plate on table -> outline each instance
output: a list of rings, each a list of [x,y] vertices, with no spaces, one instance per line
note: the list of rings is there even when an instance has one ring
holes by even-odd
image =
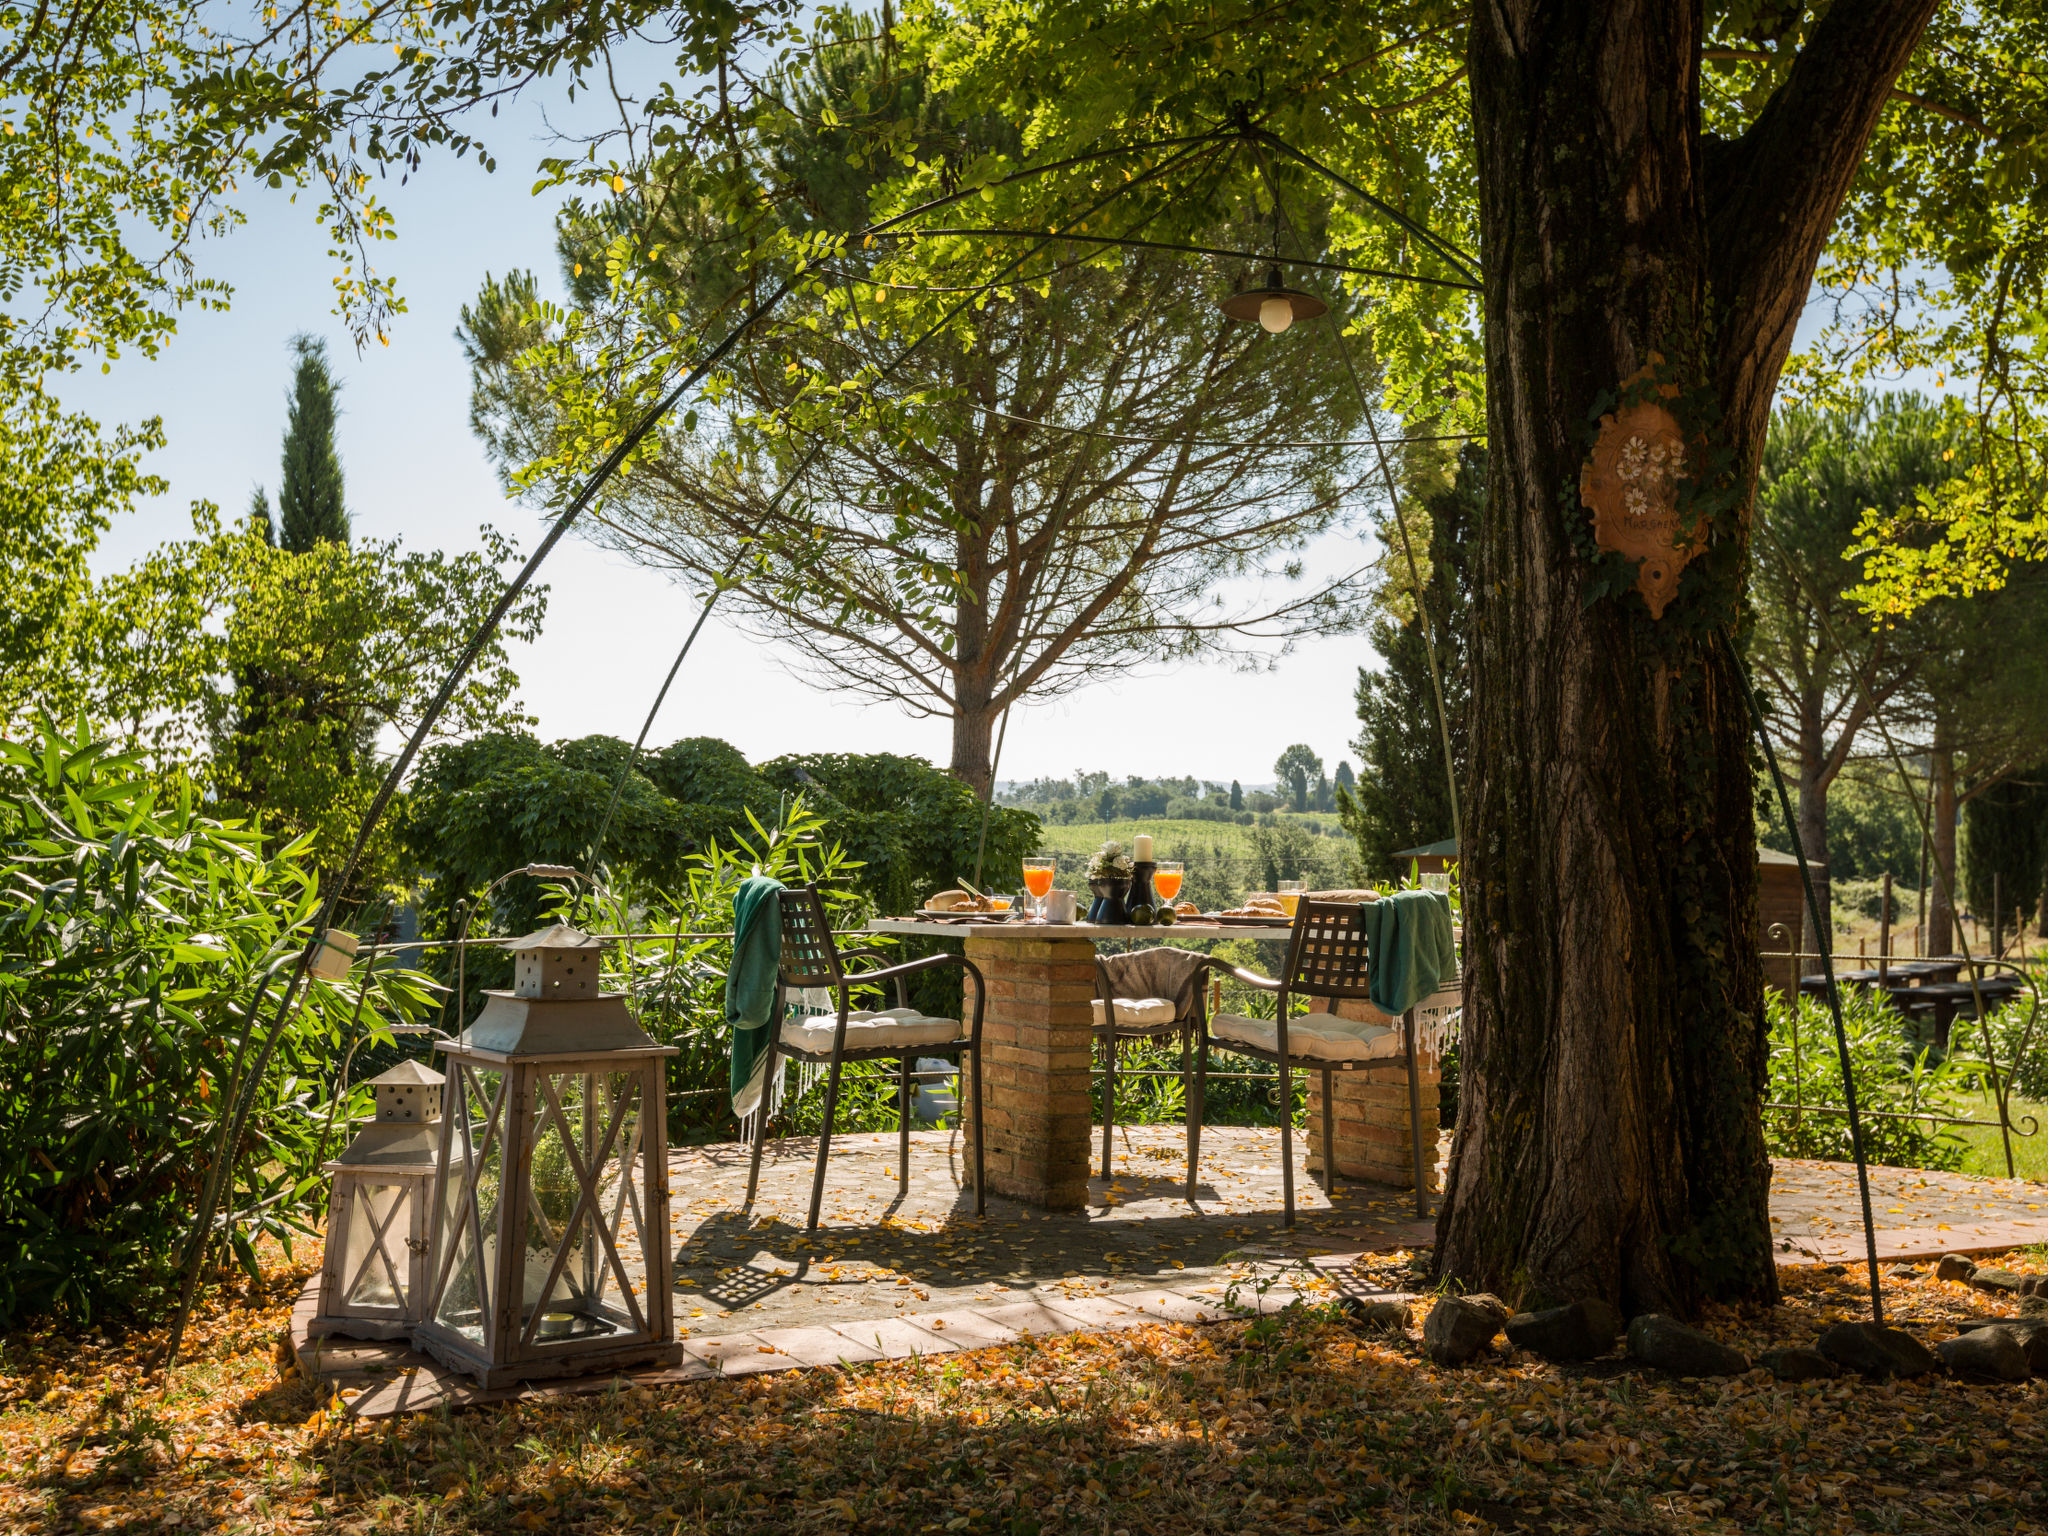
[[[1217,913],[1201,915],[1200,921],[1211,922],[1227,926],[1242,926],[1290,928],[1294,919],[1284,916],[1251,916]]]
[[[997,922],[1009,920],[1013,915],[1012,909],[1006,908],[1000,910],[984,912],[955,908],[937,909],[922,906],[916,915],[922,918],[961,922]]]

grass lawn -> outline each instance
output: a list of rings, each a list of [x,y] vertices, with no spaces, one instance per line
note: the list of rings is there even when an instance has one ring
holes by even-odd
[[[941,1532],[980,1536],[1271,1536],[1276,1533],[2039,1531],[2048,1515],[2048,1381],[1979,1388],[1937,1374],[1888,1385],[1845,1379],[1783,1386],[1761,1371],[1725,1380],[1681,1380],[1612,1360],[1564,1369],[1502,1350],[1455,1371],[1427,1364],[1412,1337],[1366,1336],[1320,1303],[1260,1322],[1060,1336],[958,1355],[499,1405],[360,1424],[277,1371],[276,1340],[312,1251],[250,1290],[215,1298],[199,1323],[194,1357],[163,1377],[148,1373],[155,1335],[17,1333],[0,1340],[0,1530],[443,1536],[530,1531],[669,1536]],[[1702,1325],[1748,1352],[1811,1340],[1829,1323],[1858,1314],[1860,1275],[1786,1270],[1783,1306],[1745,1314],[1709,1308]],[[1933,1341],[1988,1299],[1925,1274],[1904,1280],[1885,1278],[1887,1310]],[[1399,1283],[1405,1255],[1374,1264],[1373,1281]]]
[[[2016,1097],[2011,1101],[2010,1114],[2019,1131],[2027,1128],[2027,1116],[2033,1116],[2040,1132],[2029,1137],[2015,1133],[2012,1139],[2014,1167],[2018,1177],[2048,1182],[2048,1104]],[[2007,1173],[2002,1137],[1995,1124],[1979,1127],[1954,1127],[1967,1144],[1963,1171],[1979,1176],[2006,1177]],[[1994,1100],[1987,1094],[1979,1098],[1962,1099],[1960,1113],[1995,1122],[1998,1116]]]

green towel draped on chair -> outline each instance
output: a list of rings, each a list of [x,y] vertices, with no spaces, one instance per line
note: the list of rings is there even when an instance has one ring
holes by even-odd
[[[734,1113],[744,1120],[761,1100],[771,1030],[779,1023],[776,1004],[781,954],[780,898],[785,887],[774,878],[756,875],[742,882],[734,898],[734,946],[727,980],[725,1013],[733,1034],[729,1082]]]
[[[1390,1015],[1399,1015],[1436,991],[1444,978],[1455,973],[1457,964],[1449,900],[1444,893],[1418,889],[1396,891],[1360,907],[1370,957],[1370,991],[1372,1003]]]

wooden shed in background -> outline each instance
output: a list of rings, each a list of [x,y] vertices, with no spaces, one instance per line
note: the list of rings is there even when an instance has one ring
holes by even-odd
[[[1417,873],[1442,873],[1458,856],[1457,840],[1448,838],[1434,843],[1396,851],[1393,856],[1401,864],[1404,877],[1411,860]]]
[[[1796,856],[1760,846],[1758,860],[1759,912],[1759,948],[1767,955],[1811,949],[1804,927],[1806,916],[1805,897]],[[1796,959],[1775,958],[1765,961],[1765,983],[1788,993],[1795,990],[1801,967]],[[1815,862],[1809,866],[1817,883],[1826,879],[1826,866]]]

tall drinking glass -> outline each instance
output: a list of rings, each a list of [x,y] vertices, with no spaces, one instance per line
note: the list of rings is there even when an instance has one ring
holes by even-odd
[[[1045,899],[1053,884],[1055,865],[1054,858],[1047,856],[1035,856],[1022,859],[1023,878],[1026,889],[1035,900],[1037,917],[1042,921],[1045,916]]]
[[[1158,861],[1153,878],[1154,891],[1162,903],[1172,905],[1183,885],[1184,864],[1180,861]]]
[[[1282,880],[1277,883],[1276,894],[1284,912],[1290,917],[1295,916],[1304,888],[1303,882],[1299,880]]]

